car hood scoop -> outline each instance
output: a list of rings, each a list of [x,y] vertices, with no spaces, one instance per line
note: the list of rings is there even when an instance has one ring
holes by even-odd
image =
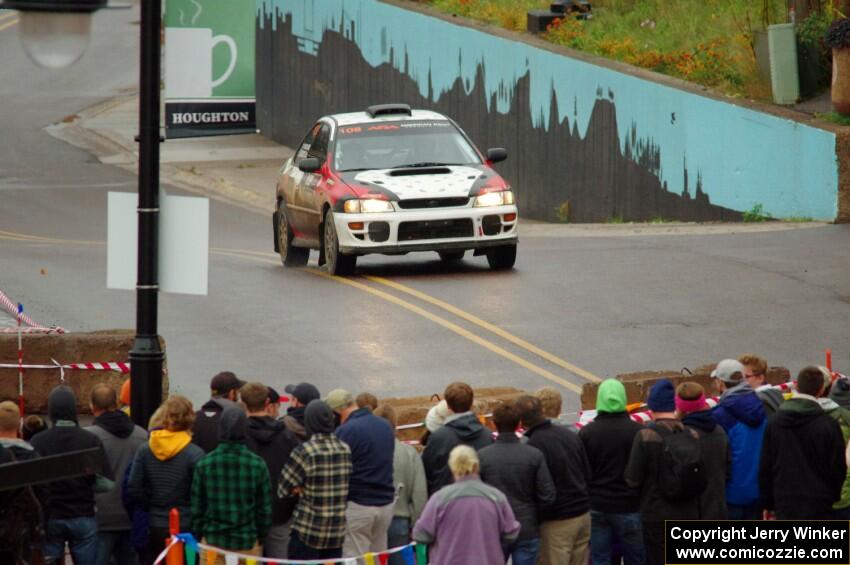
[[[451,174],[451,170],[447,167],[435,166],[433,167],[426,167],[408,168],[394,169],[389,172],[389,175],[394,177],[403,176],[428,175],[434,175]]]
[[[441,172],[437,174],[424,172],[432,169],[428,168],[410,169],[416,173],[408,176],[395,174],[403,170],[397,169],[373,170],[358,172],[353,179],[356,184],[365,187],[389,191],[397,195],[399,199],[442,198],[469,196],[470,191],[475,184],[490,174],[478,168],[471,166],[454,166],[450,167],[440,167]]]

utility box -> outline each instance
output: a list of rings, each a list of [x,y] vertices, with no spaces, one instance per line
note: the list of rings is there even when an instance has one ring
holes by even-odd
[[[768,25],[768,47],[770,55],[770,66],[771,84],[774,102],[778,104],[790,105],[796,103],[800,95],[795,28],[794,23]]]
[[[527,31],[531,33],[542,33],[546,31],[549,25],[553,23],[557,19],[563,18],[566,14],[562,13],[556,13],[546,10],[531,10],[527,12]]]

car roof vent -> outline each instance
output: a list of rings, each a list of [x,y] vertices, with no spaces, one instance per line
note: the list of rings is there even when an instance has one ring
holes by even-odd
[[[380,116],[393,115],[404,115],[411,116],[412,112],[410,106],[406,104],[382,104],[370,106],[366,110],[366,112],[370,117],[375,118]]]

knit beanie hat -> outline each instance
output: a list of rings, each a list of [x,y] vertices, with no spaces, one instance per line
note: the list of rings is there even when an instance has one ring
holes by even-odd
[[[54,425],[60,420],[77,422],[76,398],[72,389],[66,385],[56,385],[48,395],[48,414]]]
[[[842,377],[836,380],[833,384],[828,397],[841,407],[850,408],[850,379]]]
[[[246,437],[247,420],[247,416],[244,410],[238,404],[232,403],[229,405],[225,406],[220,416],[218,429],[220,441],[244,442]]]
[[[120,391],[119,400],[121,404],[130,406],[131,400],[131,380],[128,378],[122,385]]]
[[[314,399],[308,404],[305,410],[305,427],[308,434],[313,435],[319,433],[333,433],[335,426],[334,414],[329,405],[320,399]]]
[[[613,379],[606,379],[598,387],[596,409],[598,412],[613,413],[626,412],[626,392],[624,386],[619,380]]]
[[[654,384],[651,388],[647,400],[647,404],[650,410],[654,412],[671,412],[675,411],[675,392],[673,384],[669,379],[661,379]]]

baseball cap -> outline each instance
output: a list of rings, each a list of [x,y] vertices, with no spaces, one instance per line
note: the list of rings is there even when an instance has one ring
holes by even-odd
[[[738,361],[734,359],[724,359],[717,364],[716,368],[712,371],[711,376],[713,378],[717,378],[727,384],[736,384],[740,383],[745,372],[744,366]],[[739,377],[733,377],[737,372]]]
[[[238,390],[246,383],[238,379],[234,373],[229,371],[224,371],[215,375],[210,382],[210,388],[214,395],[223,395],[232,390]]]
[[[321,397],[319,390],[313,385],[309,383],[304,382],[297,384],[291,384],[286,386],[284,390],[302,404],[306,405],[313,400],[320,399]]]
[[[281,396],[275,389],[270,386],[267,386],[268,392],[268,399],[271,404],[277,404],[283,402],[288,402],[289,398],[285,396]]]
[[[335,411],[341,408],[349,405],[353,403],[354,399],[350,392],[343,389],[334,389],[326,395],[325,402],[331,409]]]

